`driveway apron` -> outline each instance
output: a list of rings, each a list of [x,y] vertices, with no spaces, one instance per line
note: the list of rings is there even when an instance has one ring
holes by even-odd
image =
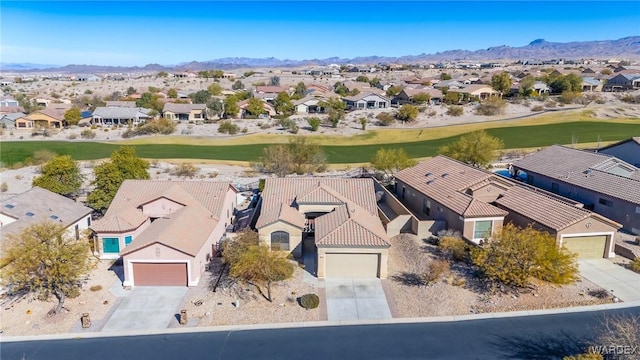
[[[172,321],[177,321],[176,316],[179,311],[178,307],[182,301],[187,291],[188,287],[135,287],[130,292],[121,302],[103,327],[101,331],[142,330],[166,329]]]
[[[615,264],[611,261],[606,259],[586,259],[578,261],[580,273],[581,276],[610,292],[616,297],[626,302],[640,300],[640,274],[639,274]]]
[[[383,288],[380,279],[375,278],[369,279],[335,278],[325,279],[325,285],[328,321],[388,319],[392,318],[391,314]]]

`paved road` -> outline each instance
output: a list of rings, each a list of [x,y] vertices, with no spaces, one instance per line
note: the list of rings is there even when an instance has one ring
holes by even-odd
[[[578,261],[580,273],[580,275],[606,290],[610,291],[612,294],[626,302],[635,301],[640,300],[640,274],[634,272],[614,263],[608,259],[583,259]]]
[[[140,359],[374,359],[551,359],[585,350],[586,344],[593,336],[594,331],[605,316],[628,314],[640,316],[640,307],[613,310],[519,317],[511,317],[453,322],[318,327],[259,330],[227,331],[140,336],[18,342],[4,342],[0,344],[0,359],[13,360],[63,359],[67,360]]]

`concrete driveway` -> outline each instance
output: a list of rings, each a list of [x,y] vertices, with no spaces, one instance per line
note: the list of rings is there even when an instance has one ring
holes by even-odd
[[[347,278],[343,279],[325,279],[325,285],[328,321],[353,320],[378,319],[391,319],[392,317],[380,279],[375,278],[371,279],[356,279]]]
[[[605,259],[584,259],[578,261],[580,275],[592,282],[608,291],[612,291],[613,295],[626,302],[640,300],[640,274],[639,274],[615,264],[611,260]]]
[[[142,330],[166,329],[171,321],[177,321],[176,316],[179,311],[178,307],[182,301],[187,291],[188,287],[134,287],[120,303],[118,307],[107,321],[101,331]]]

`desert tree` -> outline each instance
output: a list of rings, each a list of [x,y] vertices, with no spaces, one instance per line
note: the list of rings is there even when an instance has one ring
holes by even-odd
[[[210,85],[209,85],[207,89],[208,92],[213,96],[218,96],[222,94],[222,88],[218,83],[214,83]]]
[[[444,145],[438,149],[438,153],[452,158],[477,167],[487,167],[493,159],[495,159],[497,151],[504,147],[502,140],[492,136],[482,130],[462,135],[457,141]]]
[[[238,104],[238,99],[237,97],[232,95],[233,96],[227,96],[224,101],[223,103],[224,107],[224,116],[227,117],[232,117],[236,116],[239,112],[240,110]]]
[[[264,104],[262,100],[258,98],[250,98],[248,101],[246,110],[248,114],[255,116],[257,116],[261,115],[266,112],[265,111]]]
[[[172,99],[178,98],[178,93],[176,89],[172,88],[171,88],[167,91],[167,96],[170,98],[174,98]]]
[[[215,116],[219,118],[223,116],[225,110],[224,103],[223,101],[217,98],[211,98],[207,103],[206,105],[207,117],[211,118]]]
[[[576,260],[576,255],[557,245],[555,237],[544,231],[540,231],[529,226],[525,228],[520,228],[512,224],[508,224],[495,234],[486,234],[488,239],[485,244],[471,249],[471,259],[474,265],[478,266],[481,274],[488,279],[519,287],[527,286],[532,277],[555,284],[567,284],[577,281],[578,271]]]
[[[535,85],[535,79],[532,75],[528,75],[521,79],[521,80],[519,84],[519,94],[526,97],[530,96],[532,94],[534,85]]]
[[[65,112],[64,115],[64,119],[68,126],[69,125],[77,125],[81,119],[81,112],[79,108],[75,106]]]
[[[212,95],[211,94],[208,90],[200,90],[196,92],[189,95],[189,96],[192,100],[194,104],[205,104],[208,102]]]
[[[275,100],[274,105],[275,109],[279,114],[288,115],[292,114],[294,110],[294,106],[288,93],[284,92],[279,92]]]
[[[384,172],[386,176],[391,176],[395,173],[403,169],[416,165],[417,161],[409,157],[405,150],[402,148],[398,148],[388,149],[382,148],[377,150],[371,161],[371,166],[376,170]]]
[[[491,85],[494,89],[502,94],[508,94],[510,90],[512,84],[512,80],[510,74],[505,71],[498,74],[492,76]]]
[[[272,285],[277,282],[285,280],[291,277],[294,269],[292,264],[287,258],[288,253],[280,251],[271,251],[267,246],[259,244],[258,233],[251,231],[244,231],[234,238],[223,243],[223,258],[229,267],[229,273],[232,278],[254,285],[265,299],[272,303]]]
[[[42,165],[40,175],[33,179],[32,185],[40,187],[61,195],[69,197],[78,192],[82,184],[84,179],[77,162],[72,159],[68,154],[55,157]]]
[[[421,105],[427,103],[431,100],[431,96],[427,93],[423,92],[419,92],[412,97],[412,101],[416,103]]]
[[[280,84],[280,77],[278,76],[271,76],[269,80],[269,85],[272,86],[279,86]]]
[[[418,108],[412,105],[408,104],[403,104],[400,108],[397,113],[396,116],[397,119],[403,122],[409,122],[414,121],[417,117],[419,113],[419,112]]]
[[[253,166],[259,170],[268,173],[272,173],[279,176],[283,176],[294,173],[299,174],[310,173],[324,171],[326,167],[326,155],[320,146],[312,142],[308,142],[306,137],[297,136],[290,139],[289,144],[277,144],[268,146],[263,149],[263,154]]]
[[[95,187],[93,191],[87,196],[87,203],[95,210],[105,213],[116,194],[121,184],[128,179],[149,179],[150,177],[147,171],[149,167],[149,162],[136,156],[134,148],[125,146],[117,150],[112,153],[109,160],[95,167],[94,170],[95,179],[92,183]]]
[[[62,224],[58,224],[51,221],[46,221],[38,223],[33,223],[17,234],[8,234],[6,254],[2,261],[2,267],[0,271],[4,285],[10,292],[24,295],[32,293],[42,300],[47,300],[53,295],[58,301],[56,307],[49,313],[56,314],[62,310],[66,298],[78,296],[82,279],[88,273],[90,266],[89,248],[86,243],[69,238],[67,231]]]
[[[307,92],[307,88],[304,82],[298,82],[298,83],[295,88],[293,96],[294,99],[299,99],[303,98],[306,94]]]
[[[232,90],[240,90],[244,89],[244,85],[240,80],[236,80],[232,85]]]

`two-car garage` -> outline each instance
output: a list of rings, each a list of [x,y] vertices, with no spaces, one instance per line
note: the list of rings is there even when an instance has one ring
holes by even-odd
[[[326,277],[331,278],[374,278],[379,276],[380,260],[380,254],[370,253],[327,253],[325,262],[326,270]]]
[[[132,262],[133,272],[133,281],[136,286],[187,286],[188,282],[187,263],[160,263]]]

